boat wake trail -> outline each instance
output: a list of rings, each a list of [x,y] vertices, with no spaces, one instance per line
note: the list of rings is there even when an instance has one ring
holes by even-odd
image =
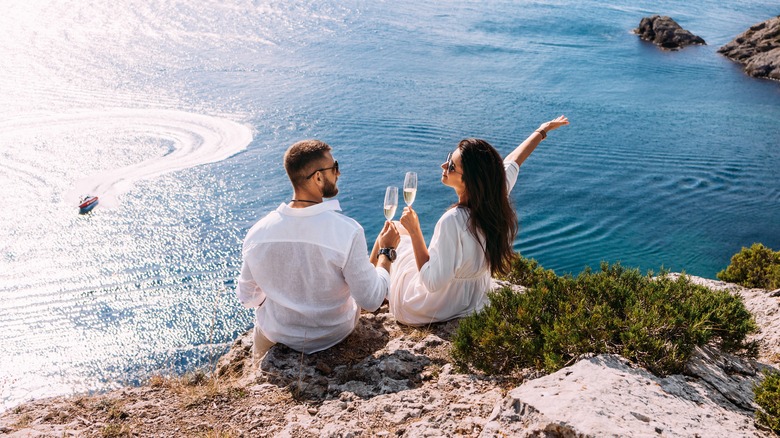
[[[132,139],[138,138],[139,142],[150,139],[167,144],[167,153],[119,168],[103,170],[85,177],[73,177],[74,182],[63,187],[62,201],[71,204],[78,203],[79,199],[86,194],[99,196],[101,207],[116,205],[118,196],[130,190],[136,181],[153,179],[164,174],[226,159],[247,148],[252,139],[252,132],[249,127],[223,118],[174,110],[156,109],[132,109],[121,108],[50,114],[29,114],[0,121],[0,131],[4,135],[38,136],[79,137],[90,135],[129,139],[132,148]],[[78,150],[81,145],[71,144],[72,148]],[[105,145],[102,152],[106,152],[110,145]],[[85,150],[87,158],[92,155]],[[95,152],[101,154],[99,147]]]

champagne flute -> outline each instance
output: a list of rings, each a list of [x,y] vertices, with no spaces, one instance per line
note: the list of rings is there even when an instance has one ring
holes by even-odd
[[[391,186],[387,187],[384,202],[384,215],[387,221],[391,221],[397,209],[398,203],[398,187]]]
[[[411,207],[414,201],[416,196],[417,186],[417,174],[414,172],[407,172],[405,176],[404,185],[404,189],[403,194],[406,205]]]

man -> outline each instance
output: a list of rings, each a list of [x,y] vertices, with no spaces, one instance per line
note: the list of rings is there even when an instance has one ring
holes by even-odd
[[[337,195],[339,171],[338,162],[333,159],[330,146],[318,140],[306,140],[293,144],[284,155],[284,167],[293,186],[294,196],[288,204],[283,204],[258,222],[249,230],[243,245],[243,264],[237,291],[238,298],[245,307],[256,309],[253,356],[257,363],[274,343],[281,343],[304,353],[311,353],[329,348],[346,338],[356,326],[361,308],[371,311],[376,310],[386,298],[390,281],[389,271],[400,236],[394,224],[387,222],[377,238],[378,245],[382,248],[374,266],[369,259],[364,231],[356,221],[339,213],[340,207],[337,200],[322,201]]]

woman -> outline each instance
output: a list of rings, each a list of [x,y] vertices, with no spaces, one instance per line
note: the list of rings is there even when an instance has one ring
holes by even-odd
[[[391,270],[391,285],[388,299],[391,312],[398,322],[410,325],[423,325],[465,316],[481,309],[488,301],[486,294],[490,286],[491,275],[508,274],[514,255],[512,246],[517,230],[517,218],[508,195],[516,181],[520,166],[549,132],[569,123],[565,115],[544,123],[502,161],[497,151],[482,139],[463,139],[442,165],[442,184],[454,188],[459,201],[438,220],[429,248],[425,243],[416,212],[410,207],[406,207],[400,219],[402,237],[397,252],[397,259]]]

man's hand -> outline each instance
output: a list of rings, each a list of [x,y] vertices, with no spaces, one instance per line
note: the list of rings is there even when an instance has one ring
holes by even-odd
[[[400,235],[394,223],[390,221],[386,221],[384,226],[382,230],[379,235],[378,239],[380,248],[397,248],[400,241]]]

